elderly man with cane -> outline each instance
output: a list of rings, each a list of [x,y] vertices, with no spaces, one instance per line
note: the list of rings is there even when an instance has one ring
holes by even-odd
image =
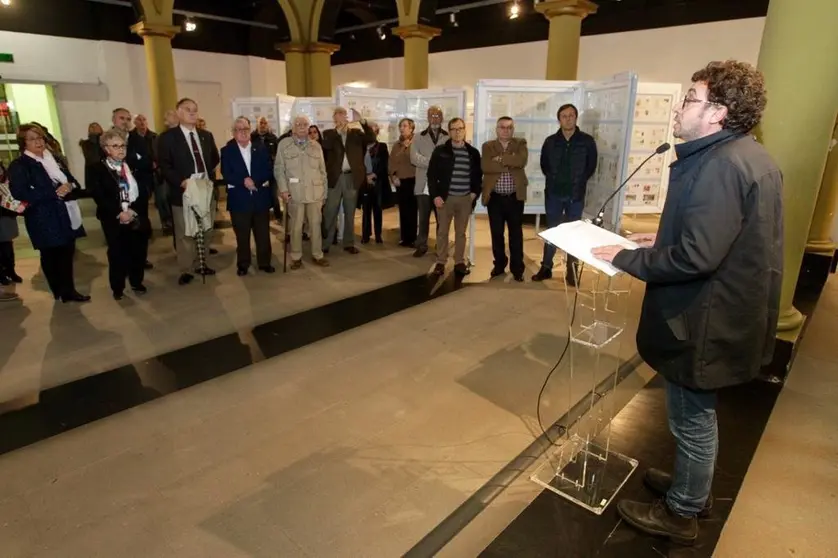
[[[321,210],[326,197],[327,175],[322,148],[318,142],[310,140],[308,135],[309,119],[301,114],[293,120],[292,135],[281,140],[278,147],[274,171],[279,193],[287,208],[286,213],[291,229],[291,270],[302,268],[302,230],[304,220],[308,220],[311,230],[311,240],[312,260],[315,265],[326,267],[330,264],[324,259],[321,232]]]

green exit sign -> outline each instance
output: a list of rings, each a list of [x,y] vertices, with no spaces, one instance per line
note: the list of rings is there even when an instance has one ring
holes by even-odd
[[[14,63],[14,55],[11,53],[0,53],[0,63]]]

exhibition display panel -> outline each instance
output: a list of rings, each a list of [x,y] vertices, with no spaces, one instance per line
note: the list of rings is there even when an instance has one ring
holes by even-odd
[[[427,126],[427,109],[435,105],[441,108],[446,121],[456,116],[465,117],[466,111],[466,89],[414,90],[398,90],[342,86],[337,89],[337,100],[339,105],[349,109],[354,109],[364,118],[376,122],[380,128],[379,140],[391,147],[399,138],[398,121],[406,117],[415,120],[417,133]]]
[[[569,254],[578,258],[577,265],[571,267],[575,276],[576,288],[565,286],[568,345],[566,355],[569,365],[559,370],[564,388],[559,392],[568,396],[566,422],[547,428],[546,432],[558,430],[559,434],[542,458],[542,462],[529,477],[533,482],[597,514],[602,514],[639,464],[637,460],[613,451],[610,446],[611,424],[617,410],[614,394],[620,379],[620,346],[627,321],[631,279],[608,263],[595,259],[591,253],[593,247],[608,244],[620,244],[631,250],[637,245],[611,232],[584,221],[575,221],[541,232],[542,239],[556,246],[565,259]],[[544,407],[563,407],[546,400]]]
[[[321,132],[324,130],[334,128],[333,113],[336,106],[334,98],[330,97],[295,97],[293,103],[290,118],[302,114],[308,116],[312,125],[317,125]]]
[[[475,91],[474,132],[473,143],[479,150],[483,143],[496,137],[496,120],[502,116],[511,116],[515,121],[515,136],[527,139],[529,156],[526,172],[529,184],[524,213],[536,215],[536,230],[540,229],[540,215],[546,213],[544,196],[546,181],[540,167],[541,149],[547,137],[557,131],[557,111],[563,104],[572,103],[579,109],[578,127],[595,138],[599,152],[596,172],[588,182],[583,217],[593,219],[602,204],[627,176],[628,159],[631,142],[635,100],[637,89],[637,75],[628,71],[602,80],[590,81],[504,80],[482,80],[478,82]],[[619,230],[623,201],[623,196],[617,196],[606,206],[603,226],[610,230]],[[473,264],[475,248],[474,242],[475,218],[473,214],[470,224],[469,260]],[[487,208],[478,201],[474,214],[487,213]]]
[[[661,144],[669,143],[674,145],[673,128],[673,110],[681,100],[681,88],[680,84],[646,83],[640,82],[638,88],[635,102],[634,121],[628,163],[629,170],[634,169]],[[649,213],[660,213],[663,209],[669,177],[669,166],[672,161],[674,151],[668,151],[660,157],[653,158],[627,185],[624,197],[624,213],[644,214]]]
[[[279,94],[272,97],[238,98],[232,100],[232,113],[234,118],[244,116],[250,120],[252,128],[255,130],[259,119],[265,116],[271,129],[279,135],[283,132],[290,118],[294,97]]]

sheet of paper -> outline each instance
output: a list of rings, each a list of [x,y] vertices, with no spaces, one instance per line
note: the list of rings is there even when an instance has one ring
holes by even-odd
[[[610,245],[619,245],[632,250],[639,247],[636,243],[605,229],[596,226],[586,221],[574,221],[551,228],[539,233],[542,239],[611,277],[621,272],[609,263],[595,258],[592,254],[592,248]]]

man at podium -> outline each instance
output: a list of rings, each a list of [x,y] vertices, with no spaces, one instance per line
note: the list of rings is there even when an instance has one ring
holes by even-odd
[[[750,65],[734,61],[712,63],[692,75],[692,86],[674,116],[674,135],[686,142],[676,146],[678,160],[672,165],[669,188],[657,235],[633,235],[639,249],[610,246],[593,249],[593,255],[647,283],[637,334],[638,353],[665,379],[669,426],[677,444],[673,475],[650,468],[644,477],[648,487],[663,498],[651,504],[628,501],[618,502],[618,513],[634,528],[684,544],[692,544],[698,536],[698,519],[709,515],[712,504],[711,487],[718,446],[716,389],[751,381],[772,358],[777,323],[782,273],[782,174],[774,161],[749,132],[758,124],[767,101],[762,74]]]

